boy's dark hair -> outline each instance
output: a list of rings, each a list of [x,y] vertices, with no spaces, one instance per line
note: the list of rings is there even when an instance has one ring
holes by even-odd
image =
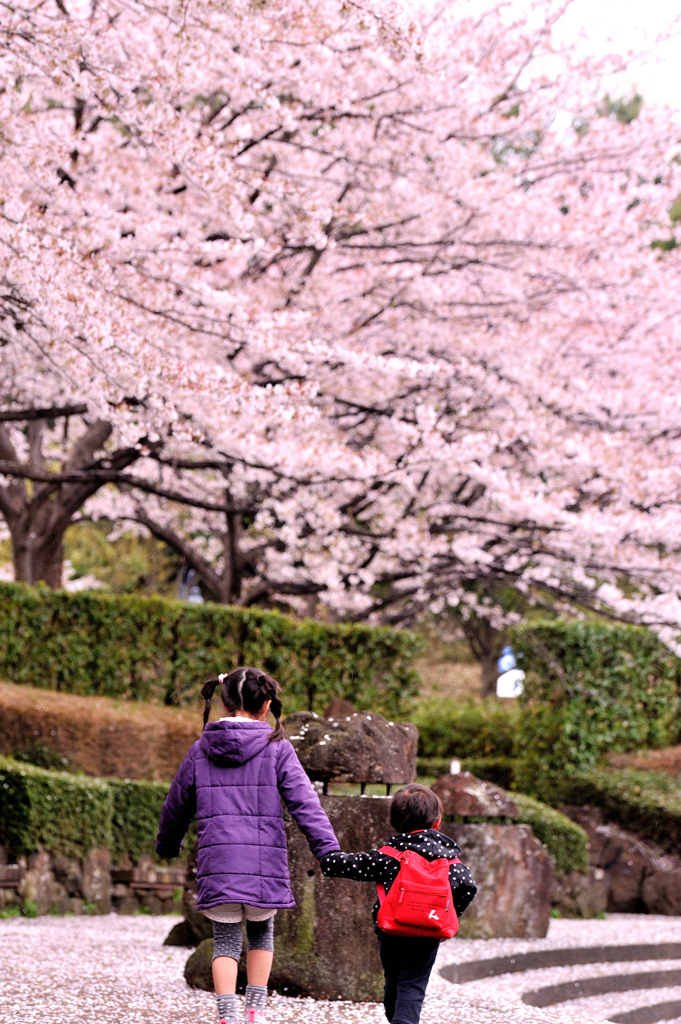
[[[442,803],[439,797],[431,788],[415,783],[403,787],[393,798],[390,807],[390,823],[398,833],[409,833],[429,828],[442,817],[443,809]]]
[[[285,734],[280,719],[282,712],[282,703],[279,696],[281,689],[278,682],[262,670],[251,667],[240,667],[229,673],[207,681],[201,689],[201,695],[205,701],[204,714],[204,728],[209,718],[213,693],[217,687],[221,686],[221,697],[224,707],[233,715],[237,710],[258,714],[267,700],[271,701],[270,710],[276,721],[276,726],[269,740],[278,740],[284,738]]]

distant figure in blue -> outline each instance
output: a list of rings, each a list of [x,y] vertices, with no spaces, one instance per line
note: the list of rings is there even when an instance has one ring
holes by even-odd
[[[498,669],[501,674],[512,669],[517,667],[517,661],[511,646],[505,646],[502,650],[501,655],[498,660]]]

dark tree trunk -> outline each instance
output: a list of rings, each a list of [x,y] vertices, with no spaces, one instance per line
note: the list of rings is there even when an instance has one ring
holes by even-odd
[[[482,654],[479,659],[482,672],[482,697],[494,696],[496,693],[496,682],[498,675],[497,661],[498,655],[494,653]]]
[[[76,483],[40,482],[34,483],[16,476],[0,489],[0,513],[7,524],[11,537],[15,580],[32,585],[42,581],[54,589],[61,587],[65,532],[82,506],[104,484],[98,479]],[[100,420],[86,425],[84,432],[75,443],[63,468],[64,472],[83,471],[98,466],[94,461],[96,453],[101,450],[112,431],[112,424]],[[46,472],[42,449],[44,419],[32,419],[28,410],[28,426],[29,456],[24,468],[37,473]],[[125,469],[141,456],[135,448],[114,452],[107,460],[107,466],[118,471]],[[0,421],[0,460],[16,463],[20,462],[5,424]]]
[[[496,693],[497,661],[504,643],[505,632],[494,628],[488,619],[476,616],[474,612],[468,620],[460,619],[461,626],[472,652],[481,665],[482,675],[481,695],[485,697],[492,696]]]
[[[15,580],[32,585],[42,581],[53,589],[59,589],[62,585],[63,549],[64,534],[67,527],[41,536],[31,529],[32,523],[30,518],[11,530],[12,552]]]

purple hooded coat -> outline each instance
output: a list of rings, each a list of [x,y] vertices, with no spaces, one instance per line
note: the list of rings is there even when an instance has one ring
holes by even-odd
[[[185,833],[196,813],[198,820],[197,908],[202,911],[223,903],[242,903],[265,908],[290,908],[295,906],[290,884],[286,840],[281,797],[304,834],[317,860],[340,847],[318,797],[288,740],[270,741],[271,728],[267,723],[243,718],[208,722],[200,739],[194,743],[180,765],[162,809],[155,851],[163,858],[178,856]]]

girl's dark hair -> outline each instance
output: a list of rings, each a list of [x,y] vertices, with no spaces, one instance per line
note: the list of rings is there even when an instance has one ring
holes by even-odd
[[[430,828],[442,816],[443,806],[439,796],[431,789],[420,784],[412,783],[403,788],[393,797],[390,807],[390,823],[400,833],[408,833]]]
[[[276,724],[269,741],[282,739],[285,735],[280,719],[282,711],[282,703],[279,696],[281,688],[278,682],[260,669],[249,667],[240,667],[228,674],[222,674],[218,677],[207,681],[200,691],[205,703],[203,721],[205,726],[210,716],[213,695],[217,687],[221,686],[221,699],[226,709],[232,714],[238,711],[244,711],[254,714],[259,713],[266,701],[271,700],[270,710],[276,720]]]

